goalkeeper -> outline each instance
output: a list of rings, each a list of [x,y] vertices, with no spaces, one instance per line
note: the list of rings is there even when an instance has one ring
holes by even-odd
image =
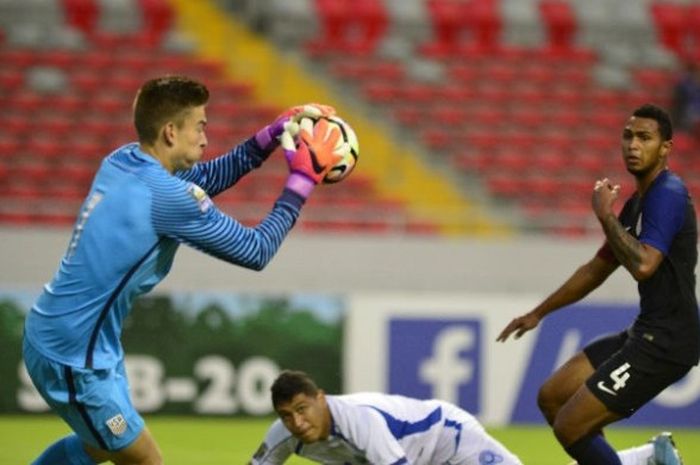
[[[333,152],[340,131],[318,125],[294,138],[300,118],[333,115],[334,109],[314,103],[290,109],[265,128],[223,156],[198,164],[207,145],[205,108],[210,95],[206,86],[185,77],[172,76],[149,80],[137,93],[133,110],[138,143],[125,144],[104,159],[79,214],[66,251],[55,274],[29,312],[25,323],[24,360],[33,382],[50,407],[65,420],[75,433],[56,441],[39,456],[34,465],[90,465],[107,461],[117,464],[154,465],[163,463],[159,448],[130,401],[120,336],[123,322],[135,298],[149,291],[166,276],[181,242],[222,260],[253,270],[262,270],[275,254],[298,217],[307,197],[341,155]],[[291,174],[270,211],[256,227],[245,227],[219,210],[210,198],[230,187],[267,159],[286,130],[284,150]]]

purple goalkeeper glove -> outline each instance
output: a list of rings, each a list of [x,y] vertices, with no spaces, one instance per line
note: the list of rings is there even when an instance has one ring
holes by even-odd
[[[258,145],[264,152],[271,153],[279,144],[279,140],[283,132],[287,129],[294,137],[298,131],[298,124],[302,117],[310,117],[315,118],[332,116],[335,115],[335,109],[330,106],[314,103],[301,105],[290,108],[277,117],[274,122],[266,126],[255,134],[255,138]]]
[[[350,150],[346,143],[338,147],[338,142],[341,136],[340,131],[337,127],[331,127],[326,120],[320,120],[314,125],[311,119],[306,118],[301,121],[300,136],[296,144],[290,131],[283,131],[281,138],[281,142],[290,171],[286,186],[305,198],[309,196],[315,186],[321,182],[335,163],[342,159],[345,151]]]

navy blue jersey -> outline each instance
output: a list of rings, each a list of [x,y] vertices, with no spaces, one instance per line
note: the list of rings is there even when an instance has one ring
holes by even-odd
[[[123,356],[120,338],[123,321],[129,312],[135,298],[149,291],[169,273],[178,244],[184,243],[223,260],[251,269],[260,270],[268,263],[297,219],[303,199],[289,190],[284,190],[267,216],[254,228],[245,227],[219,210],[210,198],[234,184],[244,175],[262,163],[264,156],[252,139],[215,160],[197,164],[192,169],[171,175],[155,158],[142,152],[137,144],[125,145],[111,154],[102,162],[76,221],[71,239],[55,275],[31,309],[25,323],[25,338],[43,355],[55,361],[76,367],[107,368],[114,367]]]
[[[695,292],[695,270],[698,256],[696,215],[693,203],[686,187],[678,176],[667,170],[659,174],[643,197],[636,193],[626,202],[619,216],[620,221],[627,230],[642,243],[649,245],[663,253],[664,259],[651,277],[638,283],[640,299],[640,312],[632,327],[631,336],[642,343],[641,347],[645,348],[655,356],[682,364],[697,364],[700,354],[700,327],[697,302]],[[601,257],[611,260],[616,260],[607,243],[600,252]]]

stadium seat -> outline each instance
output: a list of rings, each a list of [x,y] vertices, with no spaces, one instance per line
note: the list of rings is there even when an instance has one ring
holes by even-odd
[[[67,23],[88,35],[92,35],[96,30],[99,14],[97,0],[61,0],[65,18]]]
[[[468,19],[468,27],[470,28],[472,39],[470,43],[466,44],[468,54],[473,53],[480,55],[492,52],[499,49],[501,45],[501,40],[502,20],[500,10],[500,0],[471,0],[464,8],[464,13]],[[464,51],[464,47],[460,48]]]
[[[577,23],[572,8],[569,3],[563,0],[542,0],[539,4],[540,14],[545,27],[548,46],[554,50],[561,51],[566,51],[570,50],[574,47],[575,43],[577,28]]]
[[[505,173],[496,173],[486,177],[486,183],[489,190],[493,195],[513,199],[522,194],[525,184],[522,178],[519,174]]]
[[[455,54],[459,44],[468,26],[468,17],[464,8],[468,0],[427,0],[427,8],[432,29],[432,41],[421,45],[420,50],[425,56],[440,58]]]
[[[314,4],[321,28],[321,34],[306,44],[307,52],[314,56],[325,56],[336,51],[351,54],[368,55],[373,53],[384,34],[388,23],[388,18],[382,2],[378,0],[357,0],[351,3],[335,0],[315,0]]]
[[[141,43],[147,46],[153,47],[161,43],[166,33],[170,30],[173,25],[174,19],[174,11],[168,0],[137,0],[141,9],[143,23],[138,35]]]
[[[694,3],[687,6],[687,13],[688,29],[689,33],[687,47],[685,55],[687,59],[695,62],[696,63],[700,63],[700,5]]]
[[[688,12],[685,5],[678,3],[674,3],[667,1],[656,1],[650,5],[653,20],[656,30],[658,41],[668,49],[682,57],[685,52],[685,43],[688,32]]]

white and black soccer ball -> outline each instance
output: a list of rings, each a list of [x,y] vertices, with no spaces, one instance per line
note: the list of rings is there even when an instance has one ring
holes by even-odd
[[[336,146],[339,150],[344,144],[348,145],[349,149],[341,160],[333,166],[324,178],[324,183],[336,183],[347,177],[352,171],[357,163],[359,152],[359,142],[355,132],[349,124],[338,116],[324,118],[330,122],[330,126],[336,126],[340,130],[341,136]]]
[[[336,163],[329,171],[324,178],[323,182],[329,184],[339,182],[347,177],[352,171],[357,163],[359,152],[359,143],[356,133],[348,123],[338,116],[331,116],[327,117],[322,117],[318,119],[302,118],[300,126],[308,131],[311,131],[311,126],[316,124],[321,119],[325,119],[329,124],[329,129],[333,127],[337,127],[341,135],[335,147],[335,153],[342,153],[343,158]]]

